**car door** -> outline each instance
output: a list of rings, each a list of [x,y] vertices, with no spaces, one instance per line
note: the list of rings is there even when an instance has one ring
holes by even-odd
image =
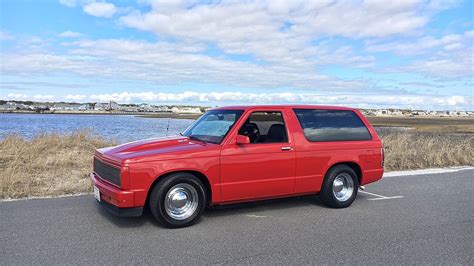
[[[238,201],[249,199],[257,199],[289,194],[293,193],[294,188],[295,168],[295,154],[292,142],[292,137],[285,122],[287,117],[286,110],[282,109],[262,110],[253,110],[247,112],[241,122],[235,129],[228,142],[223,148],[221,152],[221,192],[223,202]],[[244,144],[237,144],[235,140],[238,133],[248,135],[252,143]]]

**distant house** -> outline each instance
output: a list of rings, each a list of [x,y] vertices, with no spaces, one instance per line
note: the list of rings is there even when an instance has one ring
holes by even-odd
[[[118,103],[114,102],[110,102],[109,105],[109,110],[118,110],[120,107]]]
[[[120,109],[120,107],[116,102],[112,102],[112,101],[108,103],[96,103],[94,109],[95,110],[101,111],[118,110]]]
[[[160,107],[156,107],[155,110],[157,112],[172,112],[172,110],[167,106],[158,106]]]
[[[143,103],[144,104],[140,104],[138,110],[141,112],[151,112],[155,109],[154,108],[152,105]]]
[[[414,116],[424,116],[428,115],[427,112],[423,111],[415,111],[411,112],[411,115]]]
[[[375,113],[375,115],[388,115],[389,111],[388,110],[380,109],[381,110],[377,110],[373,113]]]
[[[436,114],[436,116],[443,117],[448,116],[447,112],[443,111],[437,111]]]
[[[86,103],[88,104],[84,104],[79,107],[80,112],[81,111],[85,111],[94,110],[94,106],[93,108],[92,104]]]
[[[23,110],[28,109],[28,106],[23,104],[21,104],[14,102],[8,102],[3,106],[8,110]]]
[[[459,114],[459,112],[455,111],[449,111],[446,113],[450,116],[458,116]]]
[[[56,103],[50,108],[51,110],[62,111],[79,111],[81,106],[80,104],[61,103]]]
[[[125,112],[137,112],[139,111],[139,107],[135,105],[120,105],[119,110]]]
[[[390,114],[394,116],[399,116],[403,115],[403,112],[400,110],[392,110]]]
[[[96,103],[94,107],[94,110],[100,111],[104,111],[108,109],[109,104],[107,103]]]

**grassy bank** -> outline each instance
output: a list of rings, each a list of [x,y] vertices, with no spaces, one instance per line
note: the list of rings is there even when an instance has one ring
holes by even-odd
[[[382,132],[379,134],[383,141],[385,149],[385,171],[391,171],[406,170],[465,165],[474,165],[474,134],[442,134],[418,132],[414,131],[412,132],[394,132],[386,133]]]
[[[92,157],[95,149],[108,146],[114,145],[114,142],[89,135],[85,131],[66,135],[51,134],[42,135],[30,140],[26,140],[14,135],[7,137],[0,142],[0,198],[17,198],[37,196],[51,196],[90,192],[91,186],[88,176],[92,169]],[[474,134],[450,134],[426,133],[413,131],[399,132],[381,131],[381,136],[386,147],[386,167],[388,171],[464,165],[473,165],[474,151],[473,147],[474,139]]]
[[[88,175],[92,168],[92,157],[95,149],[115,144],[111,141],[92,136],[86,132],[78,132],[67,135],[51,134],[38,136],[30,141],[15,135],[8,136],[0,142],[0,198],[18,198],[36,196],[51,196],[89,192],[91,187]]]

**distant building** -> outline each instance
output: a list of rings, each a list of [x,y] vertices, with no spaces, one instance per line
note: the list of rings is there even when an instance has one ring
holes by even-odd
[[[423,111],[415,111],[411,112],[411,115],[414,116],[426,116],[427,114],[427,112]]]
[[[172,112],[172,110],[167,106],[159,106],[157,107],[156,107],[155,111],[158,112]]]
[[[381,110],[377,110],[373,113],[375,113],[375,115],[381,115],[379,116],[388,115],[389,110],[388,112],[388,110],[380,109]]]
[[[391,111],[390,115],[396,116],[400,116],[404,114],[403,113],[401,110],[395,110]]]
[[[101,111],[119,110],[120,108],[120,106],[115,102],[112,101],[108,103],[96,103],[94,109],[94,110]]]
[[[84,104],[79,107],[79,110],[82,111],[87,111],[94,110],[94,108],[92,104],[86,103],[88,104]]]
[[[107,103],[96,103],[94,107],[94,110],[99,111],[104,111],[108,109],[109,104]]]
[[[143,103],[144,104],[140,104],[138,110],[141,112],[153,112],[154,108],[152,105]]]
[[[139,107],[135,105],[120,105],[119,109],[120,111],[129,112],[137,112],[139,111]]]
[[[81,106],[80,104],[61,103],[56,103],[50,108],[51,110],[62,111],[79,111]]]

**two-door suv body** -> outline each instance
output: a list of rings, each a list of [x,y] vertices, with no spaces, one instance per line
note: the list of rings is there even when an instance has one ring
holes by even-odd
[[[120,216],[140,216],[147,203],[155,219],[167,227],[181,227],[190,225],[198,220],[206,206],[302,195],[318,194],[323,202],[330,207],[341,208],[349,206],[355,199],[359,186],[380,180],[383,174],[383,146],[375,130],[358,110],[352,108],[302,105],[298,106],[239,106],[216,108],[205,113],[179,136],[159,139],[149,139],[97,150],[94,159],[94,171],[91,175],[96,199],[111,212]]]

